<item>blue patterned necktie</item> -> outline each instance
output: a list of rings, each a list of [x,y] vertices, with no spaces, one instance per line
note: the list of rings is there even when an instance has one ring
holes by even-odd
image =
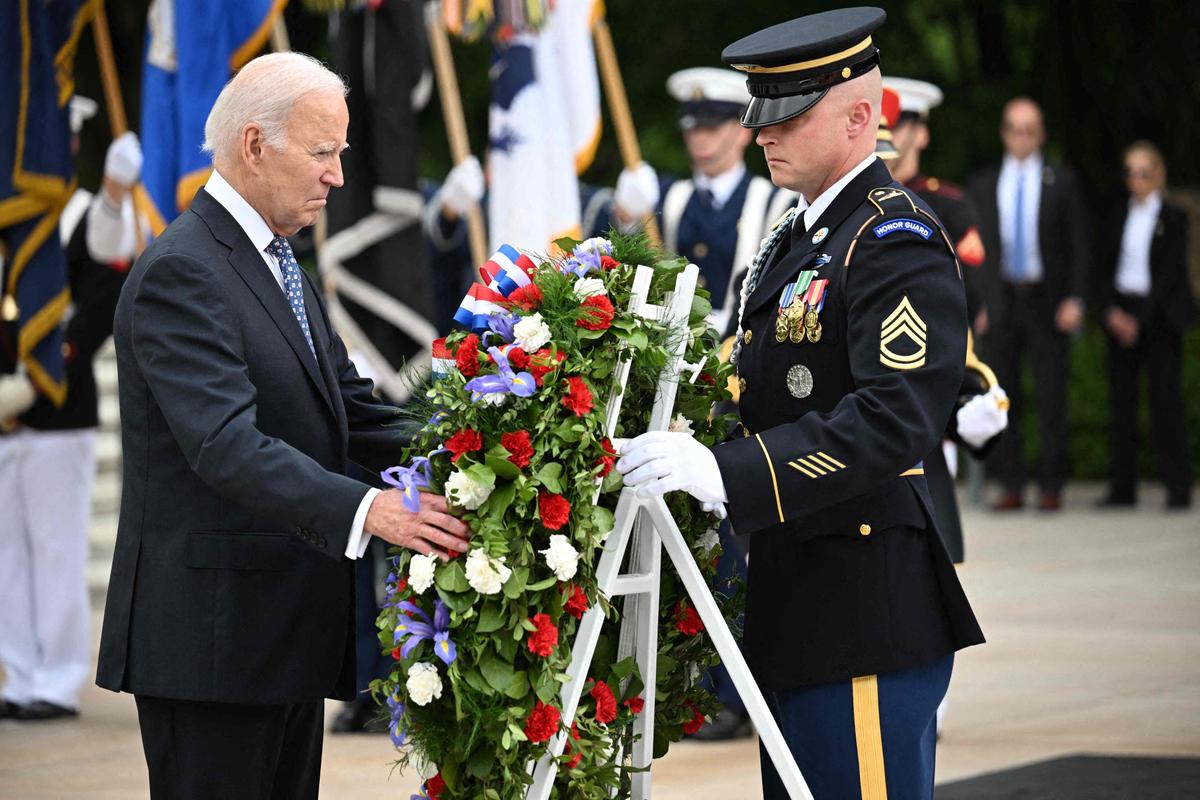
[[[299,267],[289,243],[285,237],[276,236],[266,248],[266,252],[275,258],[280,267],[287,301],[303,333],[311,352],[316,356],[305,307],[303,288]]]
[[[1026,177],[1024,168],[1018,174],[1014,209],[1015,225],[1013,240],[1013,251],[1009,258],[1010,276],[1013,281],[1020,282],[1026,277],[1026,255],[1025,232],[1026,227],[1024,201]]]

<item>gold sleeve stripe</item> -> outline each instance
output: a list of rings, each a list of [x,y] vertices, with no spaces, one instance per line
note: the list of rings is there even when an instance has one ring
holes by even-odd
[[[805,474],[809,477],[815,479],[818,477],[817,475],[797,462],[788,462],[790,466],[799,471]]]
[[[822,452],[820,452],[808,457],[812,459],[812,460],[827,466],[831,471],[836,471],[845,468],[845,465],[833,459]]]
[[[797,459],[799,463],[801,463],[823,476],[827,474],[829,470],[827,469],[822,469],[823,464],[815,459],[809,459],[812,457],[802,457]]]
[[[782,510],[780,495],[776,475],[770,455],[760,435],[755,434],[755,438],[758,442],[762,450],[768,466],[772,482],[779,521],[781,523],[785,522]]]
[[[852,692],[855,735],[860,777],[861,800],[886,800],[887,794],[880,719],[877,675],[852,678]]]
[[[846,465],[835,459],[822,451],[818,454],[842,469],[846,468]]]

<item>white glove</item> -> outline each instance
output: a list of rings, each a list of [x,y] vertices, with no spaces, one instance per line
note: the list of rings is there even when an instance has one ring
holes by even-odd
[[[633,170],[625,169],[620,173],[614,194],[614,204],[623,214],[636,219],[641,219],[653,213],[657,206],[660,195],[658,178],[654,169],[645,162],[641,162]]]
[[[138,183],[143,165],[143,155],[138,138],[132,131],[128,131],[115,139],[110,145],[106,153],[104,172],[105,176],[126,187],[131,187]]]
[[[468,156],[464,161],[454,167],[448,174],[440,191],[440,204],[461,217],[477,205],[484,195],[485,187],[484,173],[476,156]]]
[[[727,510],[725,504],[720,502],[716,503],[703,502],[701,505],[704,512],[712,514],[721,520],[725,520],[727,517]]]
[[[624,447],[615,468],[624,476],[625,485],[636,489],[638,497],[647,498],[679,490],[685,491],[703,503],[724,503],[727,499],[722,477],[715,458],[710,450],[688,434],[680,432],[656,431],[637,436]]]
[[[26,411],[33,405],[36,399],[36,391],[26,376],[22,373],[0,375],[0,423],[13,419]]]
[[[1004,430],[1008,423],[1008,398],[1003,389],[995,385],[989,392],[974,397],[959,409],[956,416],[957,430],[963,441],[973,448],[979,449],[994,436]]]

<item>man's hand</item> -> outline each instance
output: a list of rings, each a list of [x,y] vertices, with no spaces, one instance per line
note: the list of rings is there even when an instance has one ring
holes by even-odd
[[[8,422],[28,410],[34,403],[37,397],[35,389],[23,372],[0,376],[0,423]]]
[[[449,172],[438,194],[438,199],[444,216],[452,220],[466,215],[472,208],[476,207],[484,195],[485,187],[485,177],[479,161],[473,156],[469,156]]]
[[[688,434],[680,432],[655,431],[636,437],[622,448],[622,456],[615,466],[623,476],[625,485],[636,489],[639,497],[647,498],[678,490],[686,491],[702,503],[716,504],[727,502],[726,493],[719,467],[711,451]]]
[[[1065,334],[1073,334],[1079,329],[1083,321],[1084,309],[1082,301],[1077,298],[1070,297],[1063,300],[1058,307],[1056,315],[1056,326],[1059,331]]]
[[[469,548],[470,529],[460,520],[450,514],[444,497],[426,493],[420,494],[420,511],[414,515],[403,505],[402,494],[398,489],[389,489],[376,496],[369,509],[364,524],[364,531],[395,545],[407,548],[423,555],[436,555],[446,562],[452,557],[450,553],[466,552]]]
[[[998,386],[993,386],[989,392],[976,396],[962,406],[956,414],[956,425],[959,437],[974,449],[979,449],[993,437],[1007,427],[1009,402],[1006,393]]]
[[[989,328],[989,318],[987,308],[981,308],[975,317],[973,326],[975,336],[980,337],[985,335]]]
[[[657,175],[653,168],[641,161],[636,168],[623,170],[619,175],[614,194],[614,202],[618,218],[633,221],[640,220],[653,213],[658,203],[660,191]]]
[[[143,155],[139,140],[133,132],[128,131],[112,141],[107,151],[103,176],[114,181],[127,189],[131,188],[138,183],[143,165]]]
[[[1111,307],[1105,316],[1105,326],[1122,347],[1129,348],[1137,341],[1140,332],[1138,319],[1121,308]]]

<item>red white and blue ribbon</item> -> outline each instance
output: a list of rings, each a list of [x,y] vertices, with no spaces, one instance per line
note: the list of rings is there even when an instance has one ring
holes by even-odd
[[[481,278],[490,288],[507,297],[518,288],[529,285],[536,266],[530,258],[510,245],[502,244],[499,248],[480,269]]]

